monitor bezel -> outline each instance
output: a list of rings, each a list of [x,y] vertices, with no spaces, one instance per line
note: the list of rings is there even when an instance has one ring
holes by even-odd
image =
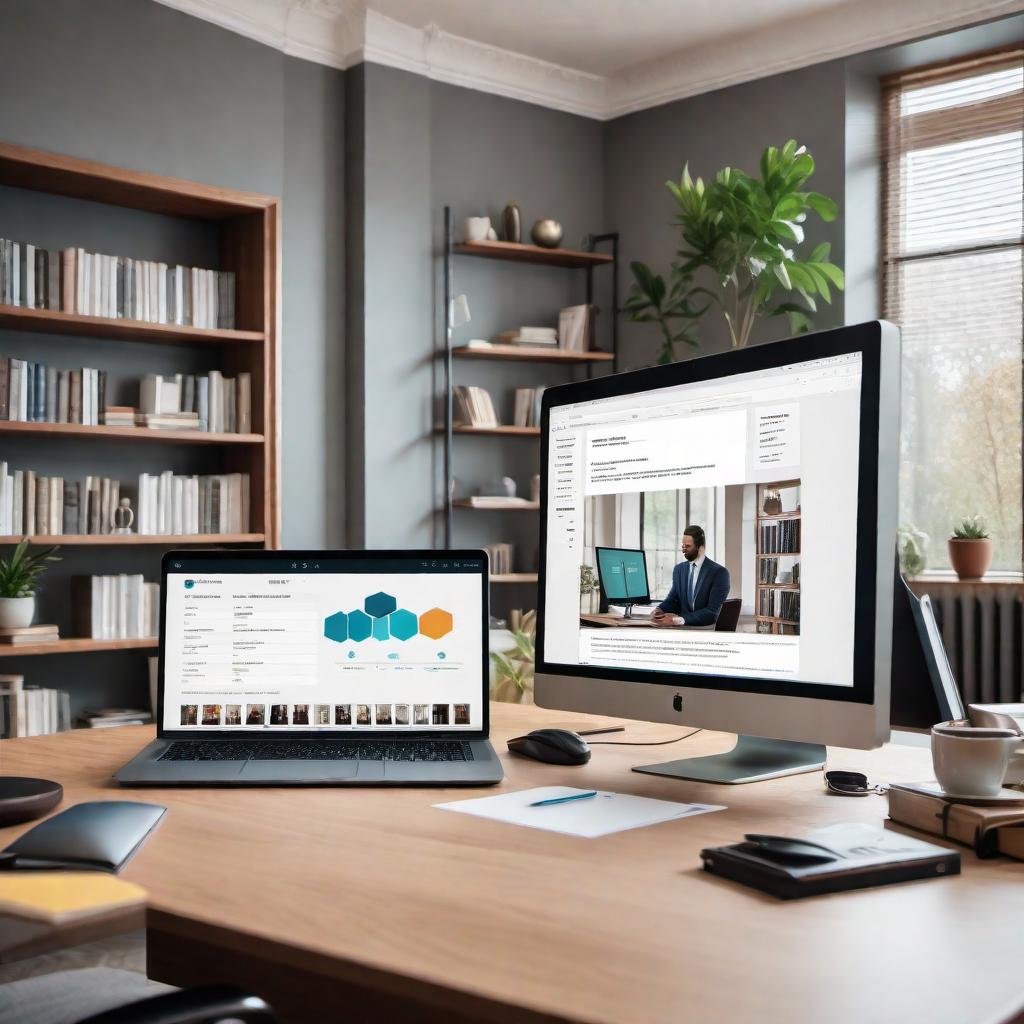
[[[541,415],[540,528],[536,662],[536,674],[646,684],[683,689],[812,698],[865,705],[876,704],[876,594],[878,581],[879,439],[883,323],[875,321],[668,364],[571,383],[544,390]],[[860,352],[862,356],[859,437],[858,498],[854,614],[853,683],[849,685],[690,673],[665,673],[553,662],[545,658],[548,498],[550,418],[552,408],[635,394]]]
[[[602,605],[619,604],[645,604],[651,602],[650,587],[650,582],[646,558],[646,552],[642,549],[634,549],[619,547],[613,547],[605,545],[595,545],[595,558],[601,597]],[[601,551],[627,551],[641,554],[644,565],[645,580],[647,581],[647,590],[645,594],[637,596],[633,599],[628,598],[620,599],[609,597],[606,591],[600,565],[600,555]]]
[[[458,739],[469,741],[488,738],[490,725],[489,712],[489,565],[487,553],[481,549],[423,550],[372,549],[366,550],[266,549],[261,550],[232,549],[174,550],[164,553],[161,564],[160,625],[158,656],[157,739],[196,741],[201,738],[258,741],[289,739],[393,739],[397,740]],[[169,568],[176,573],[184,572],[188,563],[217,562],[263,562],[283,560],[313,562],[331,559],[352,562],[381,561],[409,561],[411,573],[414,563],[468,560],[473,563],[467,570],[479,576],[481,585],[481,685],[482,724],[480,729],[408,728],[377,729],[372,727],[345,728],[327,727],[296,728],[291,726],[267,727],[258,730],[241,727],[216,728],[212,727],[164,728],[166,616],[167,579]]]

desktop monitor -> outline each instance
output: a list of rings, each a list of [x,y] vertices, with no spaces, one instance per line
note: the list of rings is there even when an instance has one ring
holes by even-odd
[[[616,548],[597,546],[595,550],[595,559],[599,583],[602,610],[606,610],[609,604],[631,606],[635,604],[647,604],[650,600],[650,593],[645,552],[641,549]]]
[[[824,744],[871,749],[888,738],[897,492],[900,369],[898,328],[885,322],[871,322],[716,355],[546,389],[542,408],[541,535],[535,697],[540,706],[652,721],[672,722],[738,733],[736,748],[728,754],[646,766],[637,771],[735,783],[814,769],[824,764]],[[599,546],[643,550],[658,621],[581,619],[580,571],[594,565]],[[741,601],[738,620],[730,631],[715,628],[723,605]]]

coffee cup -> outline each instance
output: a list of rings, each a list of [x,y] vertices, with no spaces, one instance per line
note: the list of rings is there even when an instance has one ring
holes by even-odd
[[[490,218],[486,216],[479,216],[477,217],[469,217],[465,219],[463,227],[465,241],[470,242],[485,241],[492,230]]]
[[[935,776],[944,792],[951,797],[976,798],[980,799],[998,796],[1002,788],[1009,759],[1021,738],[1011,730],[995,728],[975,728],[965,723],[949,722],[934,726],[931,731],[931,746]]]

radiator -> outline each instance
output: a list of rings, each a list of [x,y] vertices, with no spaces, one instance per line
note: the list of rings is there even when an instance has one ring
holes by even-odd
[[[932,600],[948,657],[965,703],[1020,702],[1024,697],[1024,584],[1017,582],[967,582],[943,581],[912,581],[911,588],[918,594],[927,593]]]

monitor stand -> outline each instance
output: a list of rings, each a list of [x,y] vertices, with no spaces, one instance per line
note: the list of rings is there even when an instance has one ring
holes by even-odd
[[[720,754],[689,758],[657,764],[638,766],[631,769],[636,772],[698,781],[731,784],[748,783],[793,774],[815,771],[824,767],[826,756],[825,746],[818,744],[778,740],[739,734],[735,747],[730,751]]]

